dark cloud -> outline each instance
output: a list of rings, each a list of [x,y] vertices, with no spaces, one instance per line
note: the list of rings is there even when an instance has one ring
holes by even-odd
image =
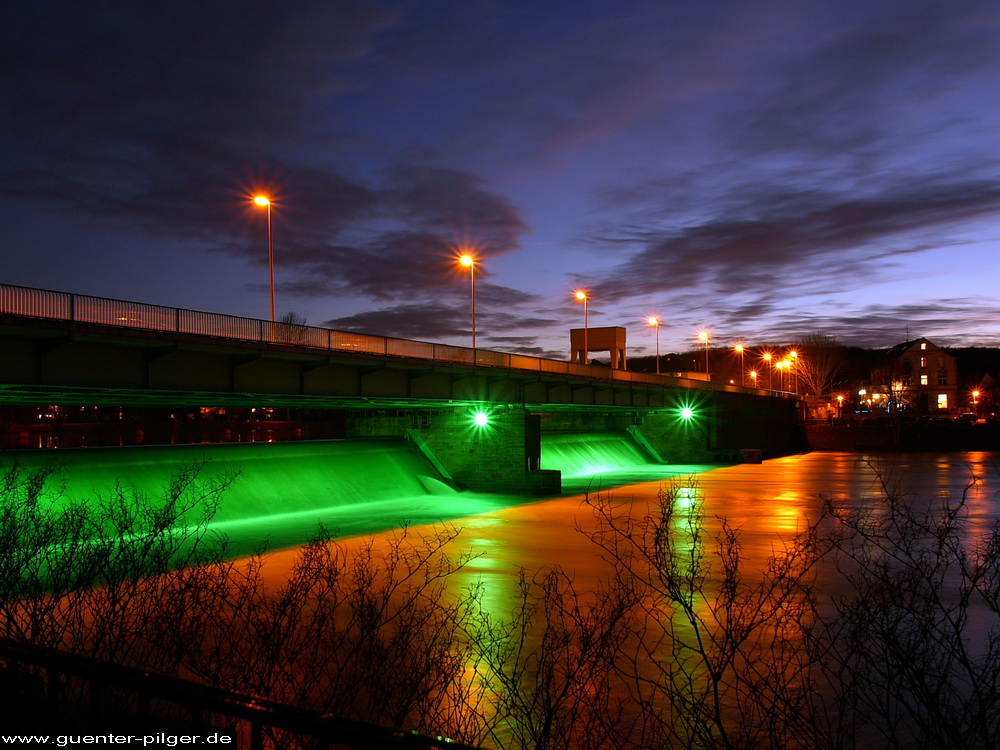
[[[643,247],[630,260],[607,273],[595,287],[599,294],[612,298],[629,294],[647,294],[699,287],[721,294],[756,294],[766,299],[787,293],[791,279],[801,279],[817,272],[821,284],[834,284],[855,274],[858,262],[867,265],[869,277],[877,263],[885,263],[888,256],[897,259],[908,250],[876,244],[905,234],[1000,212],[1000,183],[957,183],[908,186],[868,197],[826,196],[826,203],[819,203],[820,193],[803,194],[803,200],[768,200],[767,191],[758,192],[760,218],[731,220],[725,216],[669,234],[651,231],[647,236],[637,235],[629,239]],[[785,286],[774,283],[780,276]],[[908,251],[924,249],[918,244]]]
[[[993,89],[999,71],[995,44],[1000,27],[1000,13],[994,3],[971,0],[957,14],[952,7],[926,2],[872,5],[860,14],[860,25],[832,23],[829,32],[806,53],[798,52],[793,60],[777,51],[769,68],[763,69],[760,90],[751,92],[750,105],[737,115],[746,126],[729,131],[739,150],[753,152],[798,150],[819,157],[877,163],[886,157],[876,149],[905,147],[902,138],[921,143],[946,131],[972,102],[950,99],[950,94],[960,87],[981,88],[983,94]],[[919,118],[913,116],[917,107],[924,110]]]
[[[467,311],[436,303],[422,303],[401,305],[386,309],[370,311],[325,321],[321,325],[332,328],[402,338],[423,340],[448,338],[458,335],[471,335],[471,326]]]
[[[526,227],[512,203],[469,173],[438,167],[399,165],[383,177],[349,173],[336,165],[341,151],[316,153],[315,127],[324,127],[315,108],[332,94],[365,84],[353,78],[352,64],[365,58],[379,33],[399,22],[399,13],[379,3],[298,2],[295,13],[273,13],[274,3],[249,2],[238,9],[221,1],[179,6],[155,1],[141,4],[57,4],[65,16],[54,23],[55,5],[40,3],[8,10],[0,44],[13,64],[2,75],[6,122],[33,159],[8,159],[0,170],[0,195],[43,203],[116,229],[186,239],[259,263],[262,211],[249,206],[248,196],[261,191],[272,197],[276,259],[285,292],[315,298],[336,294],[390,299],[448,293],[454,283],[449,265],[457,244],[474,244],[483,257],[513,251]]]
[[[377,310],[372,310],[326,321],[322,325],[338,329],[413,339],[471,338],[471,316],[469,307],[446,304],[438,302],[408,303]],[[487,311],[477,310],[477,338],[499,343],[518,343],[517,351],[524,347],[536,347],[537,336],[524,335],[516,336],[498,336],[497,332],[538,330],[540,336],[547,327],[557,322],[551,319],[526,317],[509,312]]]
[[[964,299],[945,298],[928,300],[922,303],[888,304],[870,304],[851,311],[833,311],[826,315],[814,312],[786,313],[776,316],[768,340],[774,342],[790,342],[800,340],[813,333],[822,333],[833,337],[846,345],[870,348],[884,348],[920,336],[926,336],[942,346],[999,345],[995,333],[996,323],[1000,318],[1000,303],[995,299]]]

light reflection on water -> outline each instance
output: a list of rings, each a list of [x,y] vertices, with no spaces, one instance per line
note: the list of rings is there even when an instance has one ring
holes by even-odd
[[[701,495],[707,539],[710,544],[724,517],[738,532],[749,572],[759,568],[781,545],[819,515],[825,499],[847,507],[875,502],[881,493],[878,471],[886,482],[907,492],[915,504],[966,495],[969,510],[968,531],[973,535],[984,533],[1000,510],[998,499],[1000,454],[989,452],[961,453],[906,453],[870,455],[849,453],[812,453],[768,460],[763,463],[721,467],[691,466],[696,471],[676,472],[673,466],[660,479],[610,488],[607,475],[594,484],[595,490],[610,498],[613,505],[639,518],[655,507],[660,489],[680,480],[681,497]],[[613,570],[587,535],[597,529],[593,511],[585,503],[586,493],[508,505],[497,496],[480,511],[448,522],[463,530],[447,551],[454,556],[467,551],[476,559],[448,581],[456,594],[479,584],[486,608],[502,617],[515,605],[516,581],[520,570],[535,572],[558,564],[582,591],[608,581]],[[278,575],[293,552],[274,555],[272,570]],[[410,532],[429,535],[436,524],[425,522],[411,525]],[[376,546],[385,544],[393,532],[375,534]]]
[[[615,510],[640,518],[657,506],[662,487],[676,481],[674,527],[683,536],[687,511],[705,514],[705,540],[711,552],[711,537],[721,526],[723,517],[739,532],[743,556],[749,569],[758,568],[788,540],[819,516],[826,500],[846,509],[880,503],[882,483],[899,488],[916,507],[965,495],[968,506],[968,533],[972,536],[985,532],[1000,512],[997,494],[1000,483],[997,453],[859,455],[844,453],[814,453],[770,460],[764,463],[708,468],[602,490]],[[492,507],[451,521],[463,531],[447,548],[453,556],[467,551],[475,557],[463,570],[447,579],[447,585],[457,595],[479,586],[483,608],[497,618],[510,618],[519,601],[518,576],[522,569],[532,574],[558,564],[581,593],[608,583],[615,571],[588,535],[598,529],[594,512],[583,493],[512,505]],[[830,568],[818,571],[817,584],[826,594],[836,593],[836,571]],[[691,637],[691,624],[678,614],[673,626],[681,638]],[[707,599],[693,602],[698,615],[709,621],[712,615]],[[375,534],[374,549],[387,548],[393,532]],[[409,533],[431,535],[435,525],[411,525]],[[652,674],[662,666],[649,661],[642,667]],[[970,635],[977,640],[985,632],[978,626]],[[683,555],[686,540],[678,537],[678,549]],[[292,551],[276,556],[290,562]],[[606,475],[600,478],[605,488],[612,483]],[[468,678],[472,681],[476,673],[470,664]],[[354,543],[357,537],[342,540],[347,545]]]

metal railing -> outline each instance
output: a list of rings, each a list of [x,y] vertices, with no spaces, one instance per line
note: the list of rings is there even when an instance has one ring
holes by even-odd
[[[88,323],[125,328],[196,335],[266,344],[293,346],[329,352],[349,352],[388,357],[395,357],[574,376],[592,379],[771,395],[788,395],[762,389],[615,369],[599,365],[586,365],[477,348],[471,348],[243,317],[32,288],[0,284],[0,314]]]
[[[102,721],[108,725],[129,723],[154,731],[163,726],[183,727],[189,735],[192,729],[210,732],[220,730],[238,739],[234,746],[258,750],[275,747],[303,745],[317,748],[350,748],[358,750],[379,750],[391,748],[476,750],[472,747],[441,737],[437,738],[301,708],[169,676],[23,642],[0,637],[0,688],[5,695],[5,708],[22,709],[21,721],[30,720],[33,712],[44,729],[66,729],[77,725],[101,728]],[[20,718],[15,714],[5,717],[11,720]]]

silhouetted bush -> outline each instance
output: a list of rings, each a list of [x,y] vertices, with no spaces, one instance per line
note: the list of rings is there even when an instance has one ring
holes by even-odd
[[[1000,533],[997,522],[970,515],[967,498],[935,504],[907,497],[885,477],[877,500],[828,500],[815,519],[789,539],[776,540],[771,556],[754,570],[744,557],[739,532],[724,519],[707,519],[695,482],[662,488],[656,504],[644,513],[605,494],[586,499],[597,524],[586,532],[609,566],[606,581],[582,587],[557,566],[521,573],[510,612],[488,608],[481,585],[457,591],[448,581],[470,558],[448,552],[460,543],[460,529],[444,526],[425,536],[401,528],[384,543],[336,540],[322,529],[300,550],[288,575],[271,583],[264,552],[242,560],[226,559],[226,543],[208,533],[214,507],[234,477],[207,482],[201,465],[182,471],[155,500],[122,486],[87,501],[63,498],[56,471],[27,472],[14,465],[0,474],[0,634],[346,716],[498,748],[861,748],[867,747],[988,748],[1000,746]]]

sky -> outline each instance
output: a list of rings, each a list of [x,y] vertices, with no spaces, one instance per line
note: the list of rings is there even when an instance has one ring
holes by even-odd
[[[584,311],[572,292],[586,289],[588,326],[625,326],[630,357],[653,353],[657,340],[644,318],[658,315],[660,353],[696,348],[702,329],[716,346],[794,343],[818,332],[853,346],[886,347],[924,335],[940,346],[1000,346],[997,251],[1000,233],[1000,5],[994,0],[708,0],[350,0],[202,0],[198,2],[6,0],[0,6],[0,283],[262,318],[269,317],[267,218],[251,196],[271,196],[277,316],[293,313],[314,325],[465,346],[470,345],[472,275],[454,261],[460,251],[474,254],[477,346],[558,359],[569,357],[569,328],[584,326]]]

